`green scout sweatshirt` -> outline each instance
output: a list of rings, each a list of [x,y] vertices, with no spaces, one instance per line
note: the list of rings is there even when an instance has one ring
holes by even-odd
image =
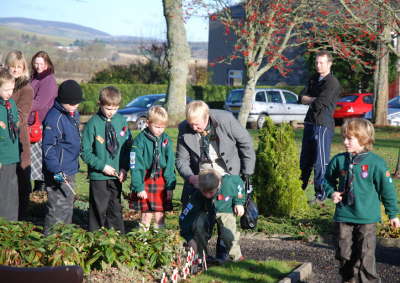
[[[114,158],[112,158],[109,152],[106,148],[105,127],[106,121],[107,118],[99,110],[86,124],[83,131],[82,144],[82,151],[81,156],[84,162],[88,164],[88,172],[90,180],[102,180],[117,179],[117,177],[106,175],[102,172],[106,164],[112,167],[118,172],[122,169],[125,169],[128,173],[129,167],[129,154],[132,141],[132,137],[126,119],[121,115],[117,113],[111,118],[111,123],[114,127],[119,145],[118,152]]]
[[[8,165],[9,164],[17,163],[20,161],[19,144],[19,134],[17,133],[14,143],[12,141],[9,132],[9,128],[7,116],[7,110],[5,106],[5,101],[2,99],[0,99],[0,164]],[[13,99],[9,99],[11,106],[11,114],[12,112],[14,122],[17,124],[19,120],[17,107]]]
[[[155,143],[147,137],[146,138],[145,132],[146,130],[148,134],[150,129],[146,128],[135,137],[130,154],[131,186],[131,191],[138,192],[144,191],[144,181],[146,173],[146,170],[151,170],[151,166],[153,161],[154,149]],[[160,151],[160,167],[163,171],[163,176],[165,180],[165,186],[167,190],[173,190],[176,184],[175,165],[175,154],[174,154],[172,141],[166,133],[163,133],[157,140],[157,145]]]
[[[341,202],[337,204],[334,216],[334,220],[338,222],[345,222],[361,224],[369,224],[381,221],[380,203],[382,200],[386,213],[390,219],[395,218],[398,212],[397,205],[397,195],[396,190],[384,160],[380,157],[372,152],[368,152],[365,158],[358,164],[353,164],[353,179],[352,186],[354,194],[354,203],[351,205]],[[324,188],[328,197],[331,197],[333,192],[337,191],[344,186],[349,166],[346,156],[347,152],[336,155],[330,162],[325,175]]]
[[[222,185],[215,195],[210,199],[204,197],[200,190],[197,190],[191,195],[187,204],[183,209],[180,215],[179,220],[181,235],[186,241],[190,241],[193,237],[192,225],[199,214],[204,213],[220,213],[218,212],[227,213],[233,213],[233,209],[235,205],[244,205],[246,200],[246,193],[244,184],[239,175],[224,175],[222,181]]]

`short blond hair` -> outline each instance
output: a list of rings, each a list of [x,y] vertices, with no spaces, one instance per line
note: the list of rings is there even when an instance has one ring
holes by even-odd
[[[22,76],[21,76],[23,80],[28,80],[30,75],[29,74],[29,70],[27,62],[22,52],[18,50],[15,50],[8,53],[5,59],[5,64],[8,68],[17,66],[18,64],[22,64],[23,66],[23,71]]]
[[[208,169],[200,171],[199,176],[199,189],[203,192],[211,192],[218,188],[220,186],[221,180],[221,176],[216,170],[212,169]]]
[[[15,82],[14,78],[9,72],[7,68],[1,67],[0,68],[0,88],[4,83],[9,82]]]
[[[352,136],[356,137],[360,145],[364,147],[368,151],[372,150],[373,144],[375,140],[375,133],[374,128],[371,122],[365,119],[361,118],[352,118],[350,119],[346,119],[342,126],[341,131],[343,137],[348,137]]]
[[[168,114],[166,110],[166,109],[161,106],[152,106],[148,111],[147,117],[149,123],[160,123],[166,125],[168,124]]]
[[[119,105],[121,101],[121,94],[117,87],[112,86],[108,86],[106,87],[105,87],[100,90],[99,99],[99,104],[102,106],[119,106]]]
[[[209,108],[207,104],[203,101],[199,100],[194,100],[187,105],[186,110],[186,118],[189,122],[191,121],[195,118],[201,117],[204,120],[209,117]]]

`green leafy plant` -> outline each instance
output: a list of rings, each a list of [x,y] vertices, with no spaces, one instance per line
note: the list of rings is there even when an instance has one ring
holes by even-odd
[[[254,176],[255,196],[261,214],[265,216],[271,215],[288,217],[305,215],[309,210],[305,193],[301,188],[301,184],[299,179],[300,173],[298,157],[299,156],[297,147],[295,143],[293,130],[291,126],[285,123],[278,125],[274,125],[271,119],[268,118],[263,129],[259,131],[259,141],[256,160],[256,167]]]
[[[178,231],[152,230],[145,232],[137,230],[122,236],[118,231],[103,228],[94,232],[88,232],[74,225],[57,224],[53,227],[49,236],[43,237],[41,228],[26,222],[9,222],[0,220],[0,264],[6,265],[30,267],[45,266],[78,265],[82,267],[85,273],[89,273],[92,269],[106,270],[112,267],[119,268],[123,266],[150,273],[155,269],[170,265],[175,260],[176,254],[183,254],[183,246]]]

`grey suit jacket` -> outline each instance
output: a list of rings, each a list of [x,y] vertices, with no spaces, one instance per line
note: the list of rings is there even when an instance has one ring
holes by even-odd
[[[247,130],[243,128],[231,113],[223,110],[210,110],[210,120],[212,125],[215,129],[218,137],[220,155],[229,173],[233,175],[246,174],[253,175],[255,164],[255,152],[253,146],[253,141]],[[185,200],[194,189],[188,181],[190,176],[199,174],[200,152],[200,145],[196,133],[185,120],[179,125],[179,129],[176,154],[176,167],[179,173],[185,179],[184,189],[182,195],[182,202],[185,203]]]

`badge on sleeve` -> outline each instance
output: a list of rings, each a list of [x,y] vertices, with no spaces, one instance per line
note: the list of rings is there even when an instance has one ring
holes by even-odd
[[[135,159],[136,156],[134,151],[130,152],[130,167],[131,169],[135,168],[135,161],[136,157]]]
[[[120,137],[121,135],[122,137],[125,136],[127,129],[127,128],[128,127],[124,126],[121,131],[120,133]]]
[[[238,188],[238,195],[237,195],[239,199],[243,198],[243,195],[242,190],[243,192],[243,188],[239,183]]]
[[[366,178],[368,177],[368,165],[362,165],[361,168],[362,172],[361,173],[361,177],[365,179]]]
[[[96,140],[102,144],[105,142],[104,138],[100,136],[96,136]]]

